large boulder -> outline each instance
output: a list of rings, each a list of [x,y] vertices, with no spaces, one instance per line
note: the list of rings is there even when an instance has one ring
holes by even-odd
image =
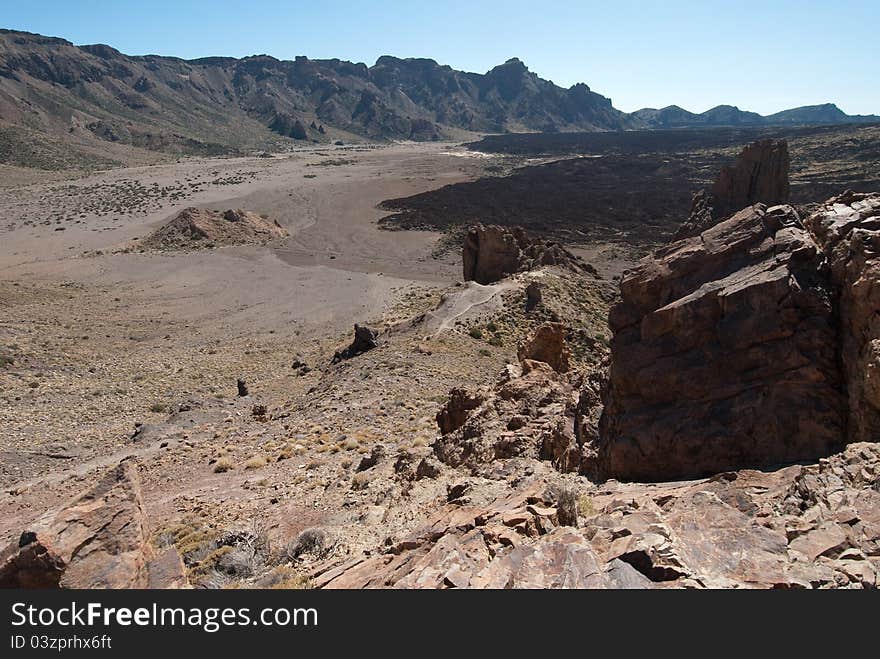
[[[346,348],[336,352],[332,360],[332,364],[338,364],[344,361],[352,359],[376,348],[379,346],[378,337],[378,333],[368,327],[357,324],[354,327],[354,337],[352,343]]]
[[[13,543],[0,553],[0,588],[88,588],[111,589],[145,588],[150,586],[151,558],[139,481],[134,465],[127,460],[108,472],[91,488],[59,511],[49,513],[23,531],[18,542]],[[180,584],[185,580],[181,575],[169,577],[168,563],[174,561],[164,556],[152,571]]]
[[[593,269],[558,243],[531,238],[522,228],[516,227],[512,228],[493,225],[485,226],[481,224],[470,228],[465,237],[462,256],[464,280],[486,285],[499,281],[514,274],[554,265],[566,267],[572,270],[595,273]]]
[[[586,471],[597,477],[627,480],[662,480],[813,459],[831,454],[844,440],[846,419],[842,377],[838,365],[837,321],[834,296],[829,287],[823,255],[790,206],[748,208],[697,236],[662,247],[625,276],[621,283],[622,302],[611,310],[612,365],[598,437]]]
[[[849,194],[830,200],[803,222],[792,207],[755,205],[689,239],[677,241],[655,252],[621,280],[621,302],[611,311],[612,362],[598,434],[588,443],[585,470],[594,477],[652,481],[699,476],[750,467],[762,467],[826,457],[851,441],[877,441],[880,436],[880,232],[880,195]]]
[[[724,167],[709,190],[700,191],[695,195],[690,218],[684,223],[675,236],[675,240],[696,236],[719,221],[749,206],[760,203],[770,206],[788,203],[790,196],[789,172],[790,162],[787,140],[767,140],[756,142],[746,147],[738,157],[733,166]]]

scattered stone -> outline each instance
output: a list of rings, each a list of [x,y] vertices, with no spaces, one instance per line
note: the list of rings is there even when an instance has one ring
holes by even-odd
[[[387,450],[383,444],[376,444],[373,448],[369,456],[362,458],[356,470],[358,473],[366,471],[375,467],[387,457]]]

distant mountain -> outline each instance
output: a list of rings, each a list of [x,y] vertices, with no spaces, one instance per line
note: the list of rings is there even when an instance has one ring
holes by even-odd
[[[834,104],[827,104],[801,107],[784,111],[765,117],[765,121],[774,125],[796,124],[801,125],[808,125],[812,124],[829,125],[848,123],[874,123],[880,121],[880,116],[874,115],[847,115]]]
[[[380,58],[373,67],[339,60],[311,60],[303,56],[287,62],[264,54],[241,59],[218,57],[189,60],[159,56],[128,56],[107,45],[76,46],[63,39],[0,29],[0,159],[23,150],[14,142],[23,136],[47,136],[61,144],[55,151],[64,153],[63,143],[130,145],[148,150],[203,154],[276,147],[294,140],[328,141],[348,138],[433,140],[461,136],[466,132],[546,132],[605,131],[702,126],[868,121],[878,118],[848,117],[832,105],[794,110],[767,118],[723,105],[699,116],[676,107],[626,114],[614,108],[610,100],[581,83],[565,89],[537,76],[515,57],[485,74],[460,72],[429,59]]]
[[[880,116],[872,115],[848,115],[833,104],[824,105],[809,106],[788,110],[767,116],[762,116],[753,112],[743,111],[734,106],[726,105],[718,106],[700,114],[695,114],[674,105],[659,110],[647,108],[634,112],[630,116],[637,127],[647,129],[758,126],[809,125],[831,125],[853,123],[880,123]]]
[[[280,138],[325,140],[355,135],[367,138],[430,140],[455,135],[455,131],[503,132],[508,131],[605,131],[632,128],[632,120],[605,98],[581,84],[565,90],[531,72],[515,58],[483,75],[457,71],[431,60],[381,57],[373,67],[337,60],[311,60],[302,56],[285,62],[263,54],[242,59],[214,57],[188,61],[169,56],[127,56],[107,45],[75,46],[66,40],[0,29],[0,121],[51,133],[88,133],[102,140],[130,144],[148,149],[210,152],[223,147],[246,147]]]

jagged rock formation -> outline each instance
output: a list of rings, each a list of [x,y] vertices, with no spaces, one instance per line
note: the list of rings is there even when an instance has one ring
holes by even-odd
[[[880,441],[880,195],[846,193],[830,200],[807,219],[806,223],[829,262],[832,283],[839,293],[840,339],[844,376],[848,398],[848,437],[850,441]]]
[[[853,444],[842,453],[811,466],[791,466],[775,472],[742,471],[695,482],[666,483],[651,487],[610,482],[580,495],[558,490],[541,476],[485,506],[451,501],[415,532],[388,539],[377,552],[341,563],[327,562],[312,571],[312,584],[325,589],[378,588],[697,588],[877,588],[880,571],[880,444]],[[561,527],[562,501],[575,495],[577,518],[571,526]]]
[[[86,137],[126,143],[145,148],[204,153],[278,143],[284,138],[330,141],[353,133],[369,139],[434,140],[449,134],[450,129],[491,132],[534,130],[618,130],[633,126],[626,114],[612,107],[611,101],[580,84],[565,90],[531,72],[516,58],[482,75],[458,71],[428,59],[379,58],[374,66],[332,59],[315,61],[303,56],[286,62],[264,54],[245,58],[213,57],[187,61],[172,57],[126,55],[108,46],[76,46],[65,40],[2,29],[0,43],[0,120],[62,135],[72,128]]]
[[[525,365],[528,361],[533,361],[546,363],[558,373],[568,373],[570,356],[565,337],[566,329],[562,323],[544,323],[536,328],[518,348],[518,358],[521,364]]]
[[[832,454],[848,441],[878,438],[876,385],[878,326],[876,240],[880,196],[846,195],[830,202],[804,223],[792,207],[753,205],[695,237],[671,243],[646,259],[621,281],[622,302],[611,311],[612,363],[598,439],[589,447],[585,470],[596,477],[654,481],[821,458]]]
[[[520,227],[511,228],[494,225],[485,226],[481,224],[470,228],[465,237],[462,254],[464,281],[473,281],[485,285],[499,281],[513,274],[553,265],[562,266],[578,271],[594,271],[578,257],[574,255],[557,242],[533,239]]]
[[[617,560],[604,565],[585,537],[573,529],[561,526],[555,497],[544,484],[538,482],[483,509],[450,505],[429,520],[426,525],[381,554],[373,557],[359,557],[340,566],[321,566],[314,571],[312,581],[317,588],[336,589],[393,588],[404,589],[528,589],[551,588],[605,589],[618,588],[650,588],[653,584],[629,565]]]
[[[509,365],[494,385],[472,392],[462,389],[453,390],[448,401],[436,415],[441,436],[434,444],[434,452],[443,463],[454,467],[465,466],[476,472],[484,471],[495,460],[522,457],[551,462],[561,472],[576,472],[580,469],[582,449],[575,437],[573,428],[577,392],[565,374],[570,366],[564,326],[558,323],[547,323],[536,328],[519,349],[520,362],[519,366]]]
[[[167,251],[199,249],[248,244],[263,244],[285,237],[289,234],[275,221],[271,221],[257,214],[241,210],[228,210],[224,212],[193,208],[182,210],[178,215],[140,242],[140,248]]]
[[[336,352],[332,360],[332,364],[337,364],[343,361],[351,359],[365,353],[378,347],[378,334],[373,330],[367,327],[356,324],[354,328],[354,338],[351,344],[346,348]]]
[[[698,235],[719,221],[742,209],[757,203],[762,203],[771,206],[789,203],[790,193],[789,175],[790,161],[787,140],[762,140],[747,146],[738,157],[733,166],[723,168],[710,189],[698,192],[695,196],[690,217],[674,236],[674,241]]]
[[[104,589],[185,587],[186,582],[180,557],[170,550],[156,557],[148,541],[140,484],[135,467],[131,462],[126,461],[109,471],[90,489],[61,510],[49,513],[24,530],[18,542],[12,544],[0,553],[0,588],[97,588]]]

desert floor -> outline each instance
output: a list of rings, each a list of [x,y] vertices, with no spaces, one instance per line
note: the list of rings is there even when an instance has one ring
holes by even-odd
[[[431,350],[420,349],[420,333],[405,333],[362,364],[330,369],[333,351],[348,342],[355,321],[384,329],[433,309],[461,276],[457,251],[437,252],[440,233],[379,230],[379,202],[474,178],[496,159],[452,145],[401,144],[382,147],[311,148],[269,158],[195,159],[68,178],[9,169],[0,178],[0,360],[0,540],[13,540],[24,525],[87,486],[97,471],[130,454],[140,458],[147,507],[158,531],[163,521],[201,515],[215,525],[263,514],[274,500],[271,525],[281,538],[342,510],[351,494],[349,469],[378,442],[424,448],[437,435],[433,416],[452,386],[485,383],[515,354],[515,345],[491,346],[454,331],[435,341]],[[281,245],[164,253],[138,251],[137,241],[188,206],[248,209],[277,219],[291,234]],[[471,290],[448,309],[448,318],[432,318],[434,328],[491,299],[497,290]],[[224,454],[237,460],[235,472],[217,474],[212,465]],[[255,421],[251,408],[261,402],[272,410],[272,422]],[[236,398],[236,379],[247,379],[253,397]],[[305,375],[290,367],[298,359],[314,369]],[[372,499],[356,506],[361,516],[376,508]],[[327,494],[339,482],[339,497]],[[336,520],[342,527],[359,518]]]

